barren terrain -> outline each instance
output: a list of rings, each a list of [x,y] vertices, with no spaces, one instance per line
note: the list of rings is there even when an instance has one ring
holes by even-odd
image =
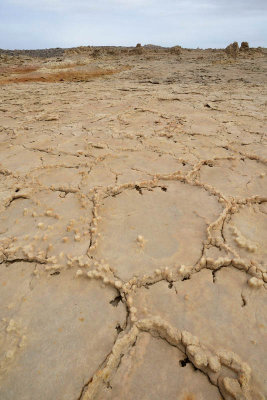
[[[148,46],[133,48],[84,48],[39,52],[0,52],[0,399],[5,400],[263,400],[267,397],[266,367],[267,201],[266,96],[266,49],[247,50],[233,56],[221,50],[202,50],[170,49]]]

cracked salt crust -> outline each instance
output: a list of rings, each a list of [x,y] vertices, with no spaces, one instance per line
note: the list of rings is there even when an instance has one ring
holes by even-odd
[[[233,227],[232,230],[235,237],[235,240],[236,242],[239,246],[244,248],[250,252],[255,252],[257,248],[257,244],[254,243],[250,241],[242,235],[240,231],[235,227]]]
[[[1,398],[5,399],[10,397],[23,399],[34,398],[46,399],[55,397],[65,399],[71,399],[75,396],[83,382],[87,377],[89,367],[92,375],[113,344],[116,337],[115,325],[120,324],[123,328],[125,321],[125,311],[122,304],[115,308],[109,303],[116,295],[116,291],[110,287],[103,290],[98,283],[73,279],[73,271],[64,271],[58,276],[51,276],[40,270],[40,276],[33,279],[30,287],[25,286],[25,291],[22,299],[18,298],[19,308],[18,312],[19,317],[27,327],[27,339],[23,348],[17,348],[16,358],[9,367],[1,379]],[[33,269],[28,263],[15,263],[11,266],[16,274],[7,284],[1,294],[3,301],[7,304],[14,297],[13,293],[20,280],[27,282],[27,277],[22,275],[22,270]],[[69,368],[62,368],[62,363],[67,363],[71,361],[75,366],[75,373]],[[47,372],[48,362],[53,371],[49,376],[50,384],[47,386]],[[6,268],[5,277],[7,280],[9,275]],[[17,382],[14,387],[14,378]],[[68,388],[66,392],[66,382]]]
[[[121,363],[116,374],[111,382],[112,390],[104,387],[100,392],[96,398],[97,400],[119,398],[123,400],[129,399],[144,398],[148,392],[152,398],[159,400],[163,398],[174,399],[191,399],[197,392],[199,399],[219,400],[221,397],[216,387],[209,384],[208,380],[199,371],[195,372],[191,364],[185,366],[185,368],[181,368],[179,363],[183,361],[186,357],[181,351],[170,346],[161,339],[155,338],[146,333],[141,333],[137,339],[134,347],[122,358]],[[175,375],[172,370],[179,370],[179,374]],[[190,383],[192,373],[195,379]],[[155,369],[155,365],[160,365],[161,367]]]
[[[134,274],[142,274],[145,265],[146,272],[150,272],[158,266],[166,264],[172,265],[182,263],[195,264],[201,256],[202,239],[206,229],[206,223],[195,215],[195,210],[200,211],[205,203],[210,206],[203,213],[210,222],[220,214],[221,206],[218,205],[217,199],[210,196],[204,190],[178,182],[159,182],[156,188],[150,190],[142,189],[142,194],[137,190],[127,190],[113,198],[112,196],[105,200],[100,210],[101,220],[98,225],[102,233],[95,251],[96,257],[107,259],[124,279],[128,279]],[[141,231],[146,242],[141,253],[137,247],[134,243],[139,235]],[[166,191],[161,189],[166,186]]]
[[[264,344],[263,332],[264,332],[266,306],[264,302],[264,289],[262,288],[262,293],[254,294],[252,289],[247,286],[246,274],[230,267],[217,271],[215,283],[211,271],[205,269],[196,274],[191,275],[190,280],[174,282],[171,290],[164,280],[152,286],[147,291],[144,287],[137,291],[133,303],[139,311],[137,318],[147,318],[158,315],[175,327],[186,330],[197,336],[202,343],[218,348],[226,348],[235,352],[248,361],[250,365],[254,365],[254,375],[264,381],[264,369],[265,361],[264,354],[260,354],[260,350]],[[245,329],[250,333],[240,341],[240,336]],[[241,292],[247,300],[246,305],[242,303]],[[252,318],[253,309],[258,311]],[[177,313],[171,312],[174,307]]]
[[[0,111],[0,324],[0,397],[5,400],[37,398],[41,400],[166,398],[176,400],[232,399],[263,400],[267,390],[264,372],[266,368],[264,355],[266,328],[267,243],[266,140],[264,133],[264,107],[262,86],[265,81],[262,54],[255,55],[230,63],[222,51],[183,50],[179,61],[165,50],[147,50],[142,55],[120,54],[120,63],[131,64],[132,70],[88,82],[28,83],[0,86],[2,107]],[[117,59],[108,54],[97,61],[89,55],[67,55],[75,58],[84,57],[83,66],[93,63],[117,70]],[[62,61],[45,63],[45,74],[66,64]],[[21,58],[0,59],[6,68],[17,62],[31,62]]]

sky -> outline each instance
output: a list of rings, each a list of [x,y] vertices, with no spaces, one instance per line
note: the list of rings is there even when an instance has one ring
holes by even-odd
[[[178,45],[189,48],[222,48],[234,41],[248,41],[251,47],[267,47],[267,0],[262,0],[0,0],[0,49],[29,49],[57,47],[71,47],[83,45],[110,45],[133,46],[137,43],[170,46]]]

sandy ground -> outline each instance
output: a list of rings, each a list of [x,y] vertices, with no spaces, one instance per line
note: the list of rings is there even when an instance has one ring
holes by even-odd
[[[170,52],[166,49],[104,49],[80,48],[52,58],[2,54],[0,58],[0,358],[0,400],[220,400],[264,400],[267,394],[266,361],[267,153],[264,132],[266,109],[266,50],[243,52],[235,59],[220,50]]]

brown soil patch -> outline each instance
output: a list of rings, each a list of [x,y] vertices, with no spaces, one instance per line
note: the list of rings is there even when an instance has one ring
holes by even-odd
[[[11,76],[0,80],[0,85],[12,83],[16,83],[39,82],[49,82],[49,83],[65,81],[67,82],[80,81],[87,81],[93,78],[114,74],[129,69],[129,67],[125,67],[118,69],[102,69],[85,72],[86,71],[67,71],[55,73],[46,73],[33,75],[17,76]]]
[[[85,66],[86,64],[86,62],[78,61],[79,62],[71,63],[64,63],[66,64],[61,63],[57,65],[49,65],[49,69],[53,69],[53,70],[57,69],[61,70],[59,69],[68,69],[81,66]]]
[[[0,67],[0,73],[3,74],[22,74],[34,72],[38,70],[40,68],[37,66],[26,66],[24,67]]]

